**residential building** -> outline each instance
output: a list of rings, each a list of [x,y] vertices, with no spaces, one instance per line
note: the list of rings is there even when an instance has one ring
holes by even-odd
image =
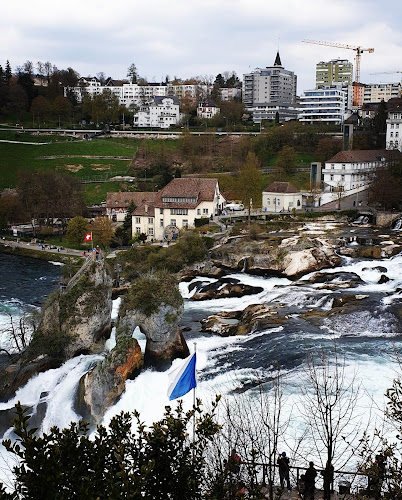
[[[219,88],[221,100],[224,101],[228,101],[233,100],[235,99],[241,101],[242,91],[240,88],[234,87],[230,87],[232,88]]]
[[[133,127],[151,127],[167,129],[172,125],[177,125],[184,116],[180,113],[180,104],[178,98],[173,96],[156,96],[149,98],[147,102],[141,105],[139,110],[134,113]]]
[[[347,60],[341,59],[334,59],[327,62],[320,61],[316,66],[316,88],[332,85],[340,82],[343,85],[352,85],[353,79],[353,64]]]
[[[127,214],[127,209],[131,203],[134,203],[135,207],[152,204],[155,198],[157,193],[153,192],[111,192],[107,193],[106,204],[106,214],[113,222],[123,222]]]
[[[155,199],[151,202],[142,204],[132,213],[132,228],[133,234],[144,233],[149,237],[159,241],[173,239],[182,228],[194,227],[197,219],[207,219],[219,213],[224,208],[226,201],[220,191],[217,179],[195,178],[175,178],[167,185],[156,193]]]
[[[106,81],[106,85],[102,86],[99,80],[95,77],[80,78],[77,87],[64,87],[64,94],[66,97],[68,91],[73,92],[78,102],[81,102],[85,95],[93,96],[102,94],[107,88],[119,99],[119,103],[128,107],[133,104],[138,106],[156,96],[164,97],[165,96],[173,96],[181,99],[188,96],[197,100],[202,96],[207,96],[210,89],[209,85],[193,84],[180,84],[176,85],[163,83],[150,83],[146,85],[139,85],[135,83],[126,83],[109,79]]]
[[[278,52],[273,66],[262,68],[256,68],[253,72],[243,75],[242,99],[247,109],[253,116],[253,121],[260,124],[263,119],[274,120],[277,110],[279,113],[279,121],[285,121],[286,117],[286,111],[296,105],[296,98],[297,78],[293,71],[286,70],[282,65],[279,53]]]
[[[379,150],[350,150],[348,151],[341,151],[325,163],[325,167],[322,171],[324,184],[326,191],[350,191],[363,188],[368,186],[372,179],[373,173],[377,169],[386,167],[392,162],[399,160],[402,156],[399,151]]]
[[[382,101],[386,102],[390,99],[395,98],[402,97],[402,83],[401,82],[397,83],[389,83],[367,84],[364,85],[363,103],[378,103]]]
[[[212,99],[205,99],[198,104],[197,109],[197,117],[201,119],[210,119],[214,117],[216,115],[220,113],[220,109],[215,103]]]
[[[304,91],[300,98],[300,108],[299,121],[303,123],[313,123],[318,122],[328,124],[342,124],[347,114],[347,110],[351,109],[352,92],[347,91],[352,87],[344,87],[340,84],[333,84],[335,85],[325,86],[320,88]]]
[[[402,98],[394,98],[389,100],[387,104],[388,112],[387,124],[386,137],[386,149],[391,150],[395,149],[402,152]]]
[[[268,186],[262,193],[262,210],[268,212],[290,212],[294,210],[302,210],[302,193],[297,190],[290,182],[281,182],[275,181]]]

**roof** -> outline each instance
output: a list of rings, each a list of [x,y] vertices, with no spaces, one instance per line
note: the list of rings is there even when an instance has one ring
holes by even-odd
[[[387,108],[388,112],[392,111],[402,111],[402,98],[392,98],[387,101]]]
[[[279,51],[278,51],[275,59],[274,66],[282,66],[281,60],[280,58]]]
[[[156,104],[163,104],[163,100],[167,99],[171,99],[173,100],[173,104],[178,105],[180,105],[180,103],[179,99],[175,96],[153,96],[153,99]]]
[[[146,202],[151,203],[155,200],[157,193],[155,192],[108,192],[106,200],[106,208],[127,208],[132,201],[138,207]]]
[[[282,182],[276,181],[272,183],[264,190],[264,192],[283,193],[299,193],[299,192],[291,183],[287,182]]]
[[[333,157],[325,163],[349,163],[372,162],[377,162],[383,159],[388,160],[396,160],[401,158],[402,154],[397,150],[388,150],[383,149],[379,150],[358,150],[342,151],[338,153]]]
[[[198,107],[217,107],[216,103],[211,99],[209,98],[205,98],[207,99],[202,100],[198,103]]]
[[[173,206],[179,208],[194,208],[204,201],[212,202],[215,197],[215,192],[218,181],[216,178],[175,178],[157,193],[157,197],[155,201],[155,206],[158,207],[165,208]],[[195,202],[184,201],[182,202],[164,202],[162,198],[195,198]]]

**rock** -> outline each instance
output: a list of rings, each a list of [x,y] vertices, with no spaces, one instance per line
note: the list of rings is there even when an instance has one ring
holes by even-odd
[[[104,360],[103,360],[91,371],[84,375],[81,381],[81,389],[83,393],[83,400],[95,422],[98,423],[102,418],[106,410],[115,403],[124,390],[126,380],[130,378],[134,378],[140,371],[143,365],[143,359],[140,347],[136,339],[122,336],[117,342],[115,347]]]
[[[389,279],[386,275],[382,274],[378,282],[378,284],[383,284],[388,282],[389,280],[390,282],[390,277]]]
[[[366,267],[362,268],[362,271],[377,271],[383,273],[387,272],[388,271],[387,268],[386,268],[382,266],[376,266],[374,267]]]
[[[300,284],[308,283],[313,284],[320,283],[327,284],[335,281],[337,287],[341,286],[346,283],[348,287],[354,287],[360,284],[365,283],[358,274],[351,272],[346,272],[328,273],[322,272],[324,273],[316,273],[307,280],[301,281]]]
[[[269,306],[262,304],[255,304],[247,307],[242,311],[224,312],[213,315],[201,321],[202,331],[206,331],[217,334],[223,337],[246,334],[252,332],[275,327],[283,323],[287,318],[278,314],[278,306]]]
[[[240,283],[231,283],[223,284],[221,280],[214,283],[205,285],[205,286],[199,288],[199,291],[194,294],[189,300],[199,301],[222,298],[237,297],[241,297],[247,295],[257,294],[263,291],[263,287],[256,287]]]
[[[151,365],[161,366],[161,361],[171,361],[177,357],[184,358],[190,354],[184,338],[178,326],[184,306],[176,307],[168,304],[162,303],[156,312],[147,315],[139,311],[125,311],[124,317],[119,318],[119,327],[131,332],[138,326],[146,336],[145,363],[147,366]]]

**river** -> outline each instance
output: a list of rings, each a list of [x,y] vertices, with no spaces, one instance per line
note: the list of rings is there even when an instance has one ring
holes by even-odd
[[[345,360],[346,378],[350,380],[354,377],[362,387],[362,396],[359,402],[362,418],[376,420],[367,409],[375,407],[374,413],[381,415],[385,402],[384,393],[395,377],[397,367],[392,358],[393,351],[401,347],[402,253],[389,259],[353,259],[346,256],[339,268],[322,271],[332,273],[344,272],[355,273],[362,280],[352,289],[346,289],[339,278],[326,287],[326,283],[308,283],[309,276],[305,276],[297,284],[285,278],[252,276],[242,273],[231,275],[244,283],[262,287],[263,291],[256,295],[198,302],[191,301],[190,283],[180,283],[180,289],[186,303],[181,325],[187,329],[185,336],[191,350],[196,342],[198,383],[196,396],[209,403],[218,393],[234,399],[243,393],[252,393],[258,381],[268,382],[278,362],[286,383],[287,407],[296,409],[300,401],[301,387],[305,382],[306,356],[311,354],[318,359],[325,353],[332,357],[335,343],[339,356]],[[59,368],[37,375],[8,402],[0,403],[0,411],[9,408],[17,401],[33,407],[33,414],[40,405],[44,414],[41,430],[46,432],[53,424],[63,427],[80,418],[74,407],[74,396],[81,376],[99,360],[101,356],[84,355],[70,360]],[[17,313],[30,305],[38,306],[56,285],[60,272],[60,267],[41,261],[0,255],[1,313],[11,310]],[[287,321],[279,326],[241,336],[224,338],[201,332],[199,320],[216,312],[244,309],[248,304],[265,303],[280,305],[286,313]],[[144,421],[149,423],[161,417],[165,407],[169,402],[167,396],[168,378],[166,372],[146,370],[135,379],[127,381],[126,390],[116,404],[108,410],[104,418],[105,425],[117,412],[137,409]],[[350,293],[363,297],[358,305],[346,313],[326,317],[320,325],[306,321],[302,314],[307,310],[330,311],[334,298]],[[289,431],[293,436],[301,432],[300,411],[295,409]],[[0,472],[4,479],[8,474],[10,457],[3,451]],[[145,344],[143,335],[137,330],[135,334],[143,349]],[[186,408],[192,405],[192,394],[183,397]],[[118,302],[114,302],[114,315],[118,314]],[[389,280],[378,284],[382,274]],[[175,360],[173,366],[179,365],[181,361]],[[12,435],[9,429],[4,436]],[[285,445],[291,447],[289,439]]]

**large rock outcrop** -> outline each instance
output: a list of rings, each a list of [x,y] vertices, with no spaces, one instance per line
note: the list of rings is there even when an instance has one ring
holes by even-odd
[[[62,294],[54,294],[48,302],[44,312],[40,327],[41,334],[46,337],[52,337],[56,332],[67,338],[65,349],[65,360],[78,354],[100,352],[103,348],[103,342],[98,342],[110,333],[111,326],[112,294],[112,280],[104,260],[96,262],[92,262],[77,280],[74,285]]]
[[[80,413],[92,419],[97,423],[102,419],[106,410],[116,402],[125,389],[125,384],[127,379],[135,378],[139,373],[143,365],[143,359],[140,347],[137,340],[125,335],[120,335],[117,339],[116,345],[108,355],[81,379],[81,385],[80,389],[81,397],[78,401]],[[82,408],[85,404],[86,408]]]

